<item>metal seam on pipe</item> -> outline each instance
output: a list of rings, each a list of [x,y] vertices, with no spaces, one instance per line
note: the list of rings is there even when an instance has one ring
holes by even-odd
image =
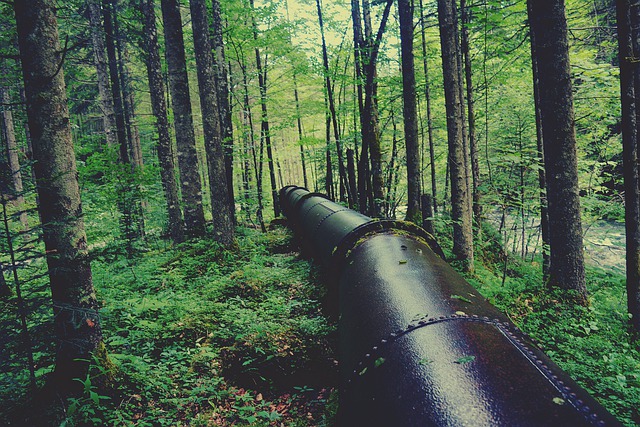
[[[364,369],[372,367],[378,357],[383,357],[395,340],[418,329],[445,322],[454,321],[462,321],[482,323],[495,327],[504,335],[507,340],[511,341],[534,366],[552,383],[561,394],[565,400],[569,401],[576,410],[584,413],[586,418],[596,422],[600,419],[597,413],[591,412],[591,408],[578,398],[576,393],[554,374],[544,362],[534,354],[530,347],[523,343],[522,332],[512,325],[497,319],[492,319],[475,315],[470,316],[465,314],[455,314],[447,317],[441,316],[434,318],[426,316],[409,325],[404,329],[392,333],[380,341],[378,345],[371,348],[370,352],[366,353],[351,374],[351,378],[347,380],[346,388],[341,392],[348,392],[348,387],[361,376]]]

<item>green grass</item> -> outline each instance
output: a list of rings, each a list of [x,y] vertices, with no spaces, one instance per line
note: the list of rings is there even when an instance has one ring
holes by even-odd
[[[46,410],[48,420],[24,418],[35,424],[74,426],[131,425],[141,426],[212,425],[294,426],[331,425],[335,410],[336,365],[333,351],[336,327],[323,316],[321,302],[325,291],[315,283],[315,269],[291,249],[289,231],[278,227],[267,234],[240,228],[237,248],[224,250],[211,240],[193,240],[170,250],[159,249],[140,254],[132,259],[110,253],[108,248],[97,254],[92,264],[94,283],[102,307],[100,311],[106,349],[112,365],[96,369],[90,377],[83,379],[85,394]]]

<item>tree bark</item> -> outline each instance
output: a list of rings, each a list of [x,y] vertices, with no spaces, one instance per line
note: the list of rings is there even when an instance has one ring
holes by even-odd
[[[540,109],[538,67],[536,57],[536,43],[535,36],[532,32],[530,36],[532,67],[534,100],[536,123],[536,134],[538,161],[539,166],[538,171],[538,179],[540,206],[540,222],[542,245],[541,251],[543,260],[542,266],[543,278],[543,283],[547,283],[549,279],[550,262],[549,247],[549,218],[546,193],[546,176],[544,167],[545,163],[541,116]],[[526,6],[530,8],[532,2],[528,1]]]
[[[360,14],[360,6],[358,0],[352,0],[352,18],[354,29],[354,40],[356,56],[356,70],[360,70],[359,78],[365,80],[362,89],[364,93],[364,102],[360,101],[360,116],[362,139],[362,152],[360,157],[359,176],[360,210],[364,212],[368,211],[373,217],[379,217],[384,199],[384,183],[382,167],[382,157],[380,143],[379,119],[377,99],[377,59],[380,45],[393,1],[387,0],[375,38],[373,36],[371,25],[369,0],[364,0],[362,14]],[[367,199],[372,199],[369,208],[367,208]],[[362,22],[364,22],[364,33],[362,29]]]
[[[175,128],[178,165],[180,173],[180,183],[186,230],[187,235],[193,237],[205,235],[205,222],[202,201],[202,185],[198,165],[190,95],[179,1],[175,0],[162,0],[161,4],[163,17],[167,65]]]
[[[39,208],[42,220],[43,232],[54,310],[54,324],[57,338],[56,365],[53,377],[57,391],[65,394],[82,391],[82,386],[73,378],[85,378],[92,354],[97,350],[102,338],[98,305],[94,291],[88,254],[71,132],[61,57],[54,2],[50,0],[16,0],[14,5],[27,101],[27,111],[31,133],[37,185],[40,201]]]
[[[581,218],[577,170],[577,159],[572,88],[570,70],[564,0],[538,0],[531,2],[529,9],[529,21],[536,45],[536,60],[538,68],[540,110],[543,135],[549,219],[550,253],[551,260],[549,285],[568,291],[574,291],[574,295],[566,295],[578,303],[584,305],[588,304],[585,280]]]
[[[199,89],[204,134],[209,176],[209,183],[211,198],[211,206],[214,230],[214,238],[224,246],[230,246],[234,240],[234,232],[232,208],[229,204],[228,189],[224,159],[223,140],[218,111],[214,63],[208,29],[209,28],[205,0],[190,0],[190,4]]]
[[[108,61],[109,74],[111,82],[111,90],[114,107],[116,130],[116,138],[118,142],[119,154],[119,158],[122,163],[129,163],[129,156],[127,146],[125,128],[124,109],[121,90],[115,42],[115,36],[112,19],[112,6],[110,0],[102,0],[103,6],[103,13]]]
[[[105,135],[105,139],[108,147],[116,147],[118,143],[117,136],[116,119],[115,115],[113,98],[110,90],[108,66],[107,60],[105,56],[105,45],[99,0],[87,0],[92,38],[92,43],[96,68],[99,94],[103,118],[103,123]]]
[[[267,104],[267,67],[266,60],[263,68],[260,51],[256,43],[255,51],[256,67],[258,75],[261,105],[261,139],[266,147],[273,206],[275,218],[280,215],[280,208],[275,174],[274,159],[272,150],[271,137]],[[257,44],[258,38],[257,23],[252,15],[252,26],[253,39]],[[251,11],[255,10],[254,4],[254,0],[250,0]]]
[[[13,199],[16,206],[21,207],[24,203],[23,186],[21,168],[18,156],[18,149],[14,125],[13,114],[10,108],[5,106],[1,114],[3,123],[2,127],[6,144],[6,149],[13,188]],[[0,104],[9,105],[10,101],[7,87],[0,87]],[[20,221],[25,230],[28,226],[27,212],[23,208],[20,213]]]
[[[640,333],[640,179],[638,167],[639,107],[638,100],[640,88],[638,57],[640,53],[638,43],[638,30],[637,26],[640,20],[640,12],[637,6],[633,7],[630,0],[616,0],[619,51],[622,119],[623,166],[625,189],[626,262],[626,280],[628,312],[631,316],[630,322],[636,333]]]
[[[430,87],[428,67],[426,43],[426,17],[424,16],[423,1],[420,0],[421,34],[423,61],[423,67],[425,78],[425,95],[426,105],[428,138],[430,161],[431,183],[431,199],[433,203],[433,213],[437,212],[437,183],[436,178],[435,155],[433,135],[433,124],[431,110],[431,104]]]
[[[316,0],[317,12],[321,37],[325,87],[328,102],[329,112],[333,129],[333,134],[336,146],[336,151],[338,164],[339,182],[339,194],[341,202],[347,201],[352,205],[351,195],[348,188],[347,183],[346,171],[344,163],[342,145],[340,138],[340,134],[337,121],[337,115],[334,95],[331,80],[327,48],[325,38],[323,17],[320,0]]]
[[[11,289],[8,285],[5,279],[4,274],[4,268],[2,263],[0,263],[0,300],[11,296],[13,293]]]
[[[447,118],[448,144],[449,151],[448,158],[449,171],[451,180],[451,204],[453,224],[454,240],[453,252],[457,259],[464,261],[464,269],[470,272],[473,268],[473,248],[471,208],[470,197],[466,169],[466,157],[463,138],[463,115],[462,83],[460,74],[457,23],[457,14],[454,0],[438,0],[438,12],[442,53],[445,95]]]
[[[403,113],[407,169],[407,207],[406,220],[421,226],[422,220],[422,213],[420,205],[421,191],[421,181],[420,152],[418,140],[418,128],[416,94],[416,86],[413,47],[413,8],[409,0],[398,0],[398,8],[400,24],[401,47],[403,86]]]
[[[125,35],[121,33],[118,12],[118,4],[119,0],[112,0],[112,15],[113,31],[117,56],[117,64],[123,104],[124,119],[126,128],[127,146],[129,153],[129,157],[132,170],[143,167],[143,162],[139,134],[135,117],[135,102],[129,70],[127,64],[129,60],[128,50],[125,41]],[[136,219],[142,235],[143,233],[142,216],[140,210],[140,217]],[[136,208],[139,209],[139,200],[135,200]],[[138,190],[137,185],[135,185],[135,190]]]
[[[478,188],[480,179],[475,120],[472,71],[471,60],[469,49],[469,33],[468,26],[470,22],[468,7],[465,0],[460,0],[461,16],[461,29],[462,33],[461,44],[461,51],[464,63],[464,68],[466,92],[468,129],[469,151],[470,164],[471,168],[472,196],[472,208],[475,221],[479,228],[482,210]]]
[[[214,58],[216,70],[216,84],[221,127],[223,136],[225,163],[228,190],[229,204],[232,208],[235,206],[235,201],[233,181],[233,154],[234,148],[231,104],[229,100],[230,91],[228,78],[229,72],[225,57],[222,19],[220,5],[220,0],[212,0],[212,5],[213,17],[212,21],[213,33],[212,43],[215,54]],[[235,208],[232,211],[232,217],[235,225]]]
[[[296,116],[297,122],[298,138],[303,176],[304,187],[308,189],[308,181],[306,165],[305,153],[303,141],[303,135],[301,117],[300,105],[297,84],[296,73],[294,69],[293,75],[294,91],[294,96],[296,107]]]
[[[157,151],[160,167],[161,179],[167,205],[168,219],[168,227],[171,238],[176,244],[184,240],[184,226],[178,198],[178,188],[175,178],[175,174],[165,99],[164,95],[165,91],[158,44],[156,22],[153,0],[142,0],[141,4],[144,20],[144,33],[146,52],[146,60],[152,109],[153,114],[156,120],[156,127],[158,134]],[[197,166],[193,168],[197,175]]]

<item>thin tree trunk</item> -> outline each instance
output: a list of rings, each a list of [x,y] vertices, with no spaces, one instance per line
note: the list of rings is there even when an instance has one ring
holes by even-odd
[[[433,213],[437,212],[437,186],[436,177],[435,154],[433,134],[433,126],[431,110],[431,104],[430,87],[428,67],[426,43],[426,19],[423,12],[423,1],[420,0],[421,28],[422,51],[423,57],[423,66],[425,77],[425,94],[427,113],[427,122],[429,149],[430,161],[431,183],[431,199],[433,203]]]
[[[335,200],[334,188],[333,175],[333,171],[331,151],[331,145],[330,141],[331,137],[331,121],[330,114],[328,106],[328,98],[325,90],[325,140],[326,144],[325,151],[326,166],[325,183],[325,191],[327,195],[331,200]]]
[[[125,126],[124,109],[122,96],[115,41],[115,35],[113,27],[112,14],[112,5],[111,0],[102,0],[103,6],[103,12],[106,46],[111,84],[111,91],[114,108],[116,129],[116,138],[118,142],[119,152],[119,160],[125,164],[129,163],[129,155],[127,147]]]
[[[194,237],[205,235],[205,221],[202,200],[202,184],[198,167],[196,146],[186,61],[180,6],[178,0],[162,0],[161,4],[163,17],[167,64],[174,119],[178,163],[180,174],[180,184],[186,231],[187,235]]]
[[[233,181],[233,163],[234,151],[232,117],[231,105],[229,101],[229,95],[230,91],[228,78],[229,74],[225,57],[222,20],[220,6],[220,0],[212,0],[212,29],[213,34],[212,43],[215,54],[214,56],[216,71],[216,84],[221,127],[223,136],[225,163],[225,167],[227,179],[229,204],[232,208],[231,212],[234,225],[236,220],[235,215],[235,201]]]
[[[202,112],[205,147],[207,158],[213,225],[214,239],[226,247],[230,246],[234,242],[233,207],[229,205],[228,186],[226,180],[226,170],[224,161],[223,138],[220,125],[215,82],[214,62],[212,52],[208,29],[209,29],[205,0],[190,0],[192,23],[201,108]]]
[[[464,69],[466,88],[467,114],[468,126],[469,156],[471,165],[472,200],[474,219],[479,231],[481,229],[480,224],[482,211],[482,207],[480,203],[480,195],[478,189],[480,179],[476,133],[472,72],[471,59],[469,49],[469,33],[468,26],[470,22],[468,7],[465,0],[460,0],[461,16],[461,27],[462,31],[461,44],[462,55],[464,62]]]
[[[325,82],[325,89],[327,94],[328,104],[336,147],[336,151],[338,164],[339,182],[339,195],[341,201],[347,201],[351,204],[351,196],[348,190],[346,172],[344,163],[342,146],[339,129],[337,121],[337,115],[334,96],[332,83],[331,82],[327,50],[324,32],[324,25],[320,0],[316,0],[317,12],[321,36],[323,62]]]
[[[473,250],[471,205],[466,170],[466,159],[463,129],[463,117],[462,82],[460,76],[458,40],[455,0],[438,0],[438,13],[440,28],[447,119],[448,141],[449,148],[448,163],[451,181],[451,201],[454,236],[453,237],[454,244],[453,251],[455,256],[464,262],[464,269],[470,272],[473,268]]]
[[[403,85],[403,109],[407,170],[407,208],[406,219],[419,225],[422,223],[422,213],[420,205],[421,189],[420,150],[419,151],[415,71],[413,49],[413,8],[409,0],[398,0],[398,9],[400,21],[401,50]]]
[[[294,69],[293,75],[294,91],[294,97],[296,105],[296,116],[297,122],[298,138],[303,176],[304,187],[309,189],[308,182],[306,166],[305,155],[303,140],[303,135],[301,117],[300,105],[297,84],[296,73]]]
[[[347,170],[348,182],[351,190],[351,194],[356,194],[357,190],[357,183],[355,169],[354,149],[347,149]],[[353,210],[354,205],[349,207]],[[355,201],[355,197],[353,200]]]
[[[184,238],[184,226],[178,196],[178,188],[175,178],[175,174],[165,99],[164,95],[165,91],[162,74],[153,0],[142,0],[141,3],[144,20],[144,34],[149,87],[153,114],[156,120],[156,127],[158,134],[157,151],[160,167],[161,179],[167,205],[168,221],[168,227],[171,238],[175,243],[183,242]]]
[[[386,183],[386,196],[384,210],[384,215],[391,218],[391,212],[394,201],[392,198],[392,189],[394,181],[394,175],[398,174],[396,163],[398,155],[398,147],[397,128],[393,107],[390,111],[390,119],[392,123],[393,130],[392,137],[392,146],[391,157],[389,162],[388,173]]]
[[[363,87],[362,83],[363,73],[363,55],[364,41],[362,33],[359,0],[351,0],[351,12],[353,28],[354,46],[354,67],[357,103],[360,122],[360,132],[364,135],[364,126],[363,113],[364,109],[363,98]],[[368,196],[370,189],[370,178],[369,157],[368,140],[362,138],[361,147],[361,151],[358,162],[358,178],[357,187],[358,193],[357,202],[359,211],[363,213],[368,213]]]
[[[54,311],[54,322],[57,338],[56,365],[53,377],[58,392],[65,394],[82,392],[82,386],[73,378],[86,378],[90,359],[99,349],[102,337],[98,305],[94,291],[88,254],[71,132],[63,71],[60,67],[61,57],[54,2],[50,0],[16,0],[14,5],[27,101],[27,110],[33,145],[37,186],[40,197],[40,209]]]
[[[8,285],[5,279],[4,274],[4,267],[2,263],[0,261],[0,300],[4,299],[12,295],[13,293],[11,289]]]
[[[270,129],[267,102],[267,67],[266,60],[263,68],[261,55],[258,47],[256,45],[255,50],[256,67],[258,75],[261,104],[261,138],[264,142],[266,147],[269,172],[274,213],[277,218],[280,214],[280,210],[272,149]],[[253,40],[257,43],[258,37],[257,23],[252,16],[252,24]],[[255,10],[254,4],[254,0],[250,0],[251,11]]]
[[[16,206],[22,208],[20,212],[20,221],[25,230],[28,226],[27,212],[24,209],[24,190],[23,186],[21,168],[18,156],[19,150],[17,144],[12,110],[7,107],[10,103],[8,91],[6,87],[0,87],[0,104],[6,105],[0,115],[2,116],[3,126],[2,126],[6,144],[6,150],[9,163],[9,168],[11,175],[11,179],[13,186],[13,199]]]
[[[433,204],[431,199],[431,195],[426,193],[422,195],[422,226],[426,231],[432,235],[434,235],[433,218]]]
[[[124,40],[125,36],[121,33],[118,14],[118,9],[117,5],[119,0],[113,0],[113,12],[112,19],[117,59],[118,70],[123,104],[124,121],[125,123],[129,154],[129,159],[133,169],[140,168],[143,166],[139,135],[135,118],[134,104],[135,105],[130,74],[127,65],[129,61],[128,51]]]
[[[616,0],[618,31],[622,114],[623,164],[625,187],[626,264],[626,282],[628,311],[631,316],[630,321],[636,333],[640,333],[640,179],[638,167],[639,109],[640,75],[640,67],[636,59],[639,53],[638,36],[638,25],[640,21],[640,12],[637,6],[633,7],[630,0]]]
[[[364,191],[372,201],[369,211],[372,216],[380,216],[381,210],[381,205],[384,200],[383,184],[382,160],[377,99],[377,69],[376,65],[379,48],[393,1],[387,0],[380,22],[379,28],[375,38],[373,36],[371,25],[369,0],[364,0],[362,18],[360,14],[360,9],[358,0],[352,0],[352,17],[354,29],[354,39],[356,46],[356,70],[360,69],[361,75],[364,81],[364,101],[360,107],[360,114],[362,138],[362,153],[360,157],[360,168],[370,160],[370,177],[361,177],[359,185],[361,211],[365,210],[366,199],[362,194],[366,187],[370,185],[370,190]],[[361,22],[364,22],[364,33],[363,35]],[[364,178],[368,179],[365,187]]]
[[[572,88],[570,74],[570,70],[564,0],[537,0],[530,1],[529,20],[536,46],[535,52],[538,69],[540,109],[543,135],[549,216],[549,228],[551,260],[549,285],[576,293],[568,297],[583,305],[588,304],[585,279],[581,217],[577,171],[577,159]]]
[[[538,161],[538,179],[540,206],[540,220],[542,247],[541,251],[543,260],[542,266],[543,278],[543,283],[547,283],[549,279],[550,262],[549,247],[549,218],[546,193],[546,183],[543,136],[540,108],[538,68],[537,61],[535,35],[530,31],[531,56],[532,60],[533,88],[536,123],[536,134]],[[530,8],[531,2],[528,2],[526,7]]]
[[[105,45],[102,20],[101,16],[99,0],[88,0],[88,5],[93,49],[97,75],[98,87],[102,112],[104,129],[106,142],[108,147],[116,147],[118,143],[117,137],[116,120],[114,109],[113,95],[110,91],[109,75],[107,59],[105,55]]]

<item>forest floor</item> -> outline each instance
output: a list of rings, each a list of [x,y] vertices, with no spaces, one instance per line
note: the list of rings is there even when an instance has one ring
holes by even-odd
[[[625,228],[624,224],[619,222],[599,220],[584,226],[585,261],[589,264],[614,271],[621,274],[625,274]]]
[[[289,230],[275,225],[266,234],[250,228],[238,228],[238,247],[225,251],[209,240],[194,240],[170,249],[158,242],[155,248],[147,247],[129,260],[117,242],[93,250],[92,271],[101,309],[104,338],[113,366],[100,372],[88,382],[85,395],[35,412],[26,387],[25,359],[11,356],[21,352],[15,299],[0,301],[0,326],[13,332],[6,348],[0,348],[0,425],[135,426],[191,426],[322,427],[335,425],[337,401],[336,323],[324,310],[324,290],[316,267],[300,257]],[[587,278],[592,304],[588,309],[568,306],[541,286],[539,259],[525,262],[510,256],[506,280],[502,281],[504,263],[499,254],[502,248],[488,230],[476,264],[476,272],[466,279],[543,346],[545,352],[628,426],[640,424],[640,351],[626,329],[624,278],[617,269],[589,263]],[[50,316],[31,318],[34,344],[38,384],[42,385],[53,365]],[[616,259],[620,228],[594,224],[588,230],[585,241]],[[41,300],[32,301],[46,313],[50,312],[42,279],[36,282]],[[446,252],[450,243],[444,236],[440,241]],[[604,254],[593,257],[605,263]],[[444,230],[438,230],[441,237],[449,234]]]

